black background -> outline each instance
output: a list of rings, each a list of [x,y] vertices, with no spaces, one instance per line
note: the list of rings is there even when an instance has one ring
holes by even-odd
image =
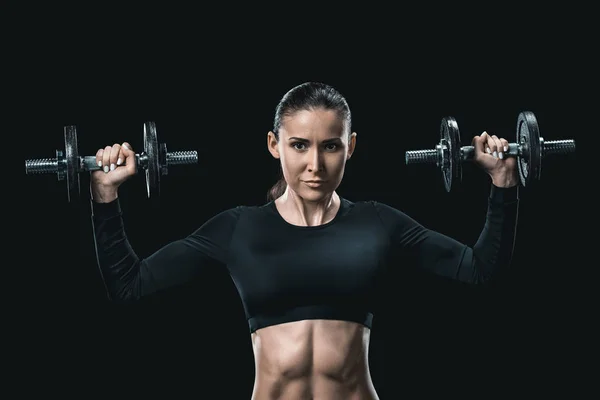
[[[438,393],[461,394],[482,388],[483,394],[553,388],[574,371],[573,356],[585,357],[583,325],[591,317],[584,313],[592,264],[581,254],[596,228],[590,222],[596,208],[587,208],[584,188],[591,181],[580,152],[592,138],[594,91],[588,29],[577,17],[567,18],[576,30],[549,22],[542,33],[510,13],[494,23],[487,16],[449,23],[444,17],[408,27],[410,12],[389,21],[369,16],[322,20],[305,16],[299,21],[245,19],[237,8],[235,18],[206,11],[184,17],[185,11],[165,15],[95,9],[73,17],[60,9],[48,20],[40,9],[10,34],[11,68],[6,124],[21,169],[23,159],[50,157],[63,146],[63,126],[77,125],[80,155],[93,155],[99,147],[129,141],[139,153],[142,149],[142,123],[155,120],[159,138],[171,150],[198,150],[199,165],[172,168],[162,181],[160,201],[147,199],[141,175],[122,187],[120,195],[128,237],[139,257],[146,257],[167,243],[187,235],[214,214],[239,204],[262,204],[279,168],[266,149],[266,139],[278,100],[291,87],[309,80],[328,82],[344,93],[351,107],[358,144],[338,193],[351,200],[378,200],[399,208],[426,226],[471,245],[478,239],[485,217],[490,180],[480,171],[465,165],[462,187],[447,194],[435,166],[404,166],[404,151],[432,147],[438,142],[440,118],[450,115],[457,119],[464,145],[483,130],[514,141],[517,114],[525,110],[534,111],[544,139],[576,139],[578,155],[543,159],[542,179],[536,188],[522,188],[518,232],[513,264],[507,274],[488,290],[468,288],[431,277],[399,273],[389,279],[385,305],[375,317],[370,356],[374,384],[382,399]],[[13,368],[23,380],[23,390],[39,387],[47,393],[87,395],[103,391],[136,392],[174,398],[250,398],[254,376],[253,354],[241,303],[226,270],[208,272],[199,280],[125,308],[109,304],[96,266],[89,207],[89,176],[81,174],[81,203],[66,204],[66,185],[54,176],[24,176],[17,191],[7,196],[25,211],[15,215],[7,208],[6,225],[20,228],[5,254],[6,268],[20,277],[5,282],[8,310],[16,316],[17,340],[7,346],[18,355]]]

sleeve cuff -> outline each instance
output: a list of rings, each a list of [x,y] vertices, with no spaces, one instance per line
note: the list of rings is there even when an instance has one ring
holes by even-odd
[[[101,203],[91,200],[92,216],[103,219],[109,218],[121,215],[121,210],[120,203],[118,198],[110,202],[106,203]]]
[[[493,203],[510,203],[519,200],[519,186],[518,184],[514,186],[508,188],[504,188],[498,187],[492,184],[491,186],[490,199]]]

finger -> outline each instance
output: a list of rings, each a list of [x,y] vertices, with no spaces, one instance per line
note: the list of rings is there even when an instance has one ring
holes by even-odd
[[[500,140],[503,150],[505,153],[508,152],[509,148],[509,143],[507,139],[501,138]]]
[[[104,149],[102,163],[103,169],[105,173],[109,172],[110,160],[111,150],[111,146],[106,146]]]
[[[503,159],[504,157],[504,151],[503,146],[500,140],[496,135],[492,135],[492,139],[493,139],[497,150],[497,154],[496,152],[498,158]]]
[[[111,149],[110,162],[110,169],[111,171],[115,169],[117,164],[118,157],[121,150],[121,146],[117,143],[114,143]]]
[[[475,149],[476,152],[481,152],[485,151],[485,144],[487,140],[488,136],[486,132],[484,131],[481,135],[477,136],[474,136],[472,140],[472,145]]]
[[[124,153],[125,149],[124,150],[123,146],[119,146],[119,152],[117,158],[116,165],[119,166],[123,164],[123,162],[125,159],[126,158]]]
[[[490,153],[494,158],[498,158],[498,153],[497,144],[495,140],[494,139],[494,135],[489,135],[487,140],[486,145],[489,150],[488,153]]]
[[[128,142],[123,142],[120,146],[120,151],[117,160],[117,165],[122,165],[125,160],[128,156],[131,151],[131,147]]]
[[[133,149],[129,142],[123,142],[122,145],[121,145],[124,151],[129,151],[133,152]]]
[[[101,167],[102,167],[102,162],[104,149],[99,149],[96,154],[96,161],[98,166]]]
[[[479,137],[480,146],[480,150],[489,154],[493,153],[489,147],[488,143],[490,140],[490,135],[486,132],[488,131],[484,131]]]

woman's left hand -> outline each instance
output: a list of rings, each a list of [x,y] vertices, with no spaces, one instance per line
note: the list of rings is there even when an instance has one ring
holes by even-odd
[[[507,188],[517,185],[519,181],[517,166],[517,161],[515,156],[506,156],[504,153],[508,151],[508,141],[495,135],[490,135],[485,131],[482,134],[473,138],[472,143],[475,149],[474,162],[482,168],[491,178],[494,186]]]

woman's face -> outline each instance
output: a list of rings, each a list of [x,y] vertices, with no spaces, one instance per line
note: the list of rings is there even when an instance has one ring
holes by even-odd
[[[294,190],[300,197],[310,201],[318,201],[336,190],[343,178],[346,162],[351,156],[354,150],[356,139],[356,132],[349,136],[346,131],[344,122],[335,111],[322,109],[303,110],[283,119],[279,132],[279,143],[271,131],[268,135],[268,149],[274,157],[281,160],[283,175],[290,189]]]

